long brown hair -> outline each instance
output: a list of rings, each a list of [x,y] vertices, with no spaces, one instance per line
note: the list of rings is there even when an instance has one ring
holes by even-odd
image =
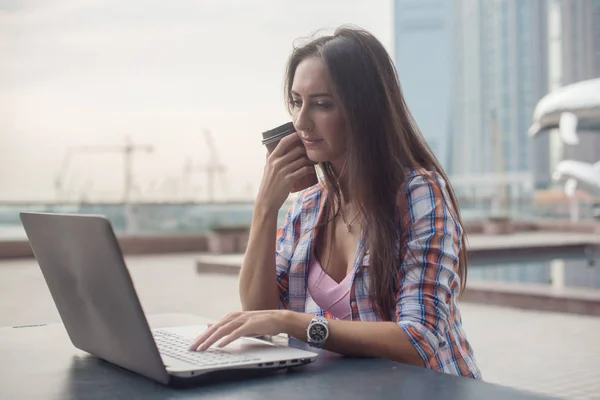
[[[340,27],[332,35],[319,37],[295,48],[288,63],[284,93],[287,103],[291,105],[291,91],[296,69],[303,59],[315,56],[322,59],[327,69],[333,94],[341,105],[347,134],[347,168],[350,197],[357,207],[365,228],[366,242],[370,255],[370,294],[382,317],[387,319],[394,315],[395,305],[394,295],[398,289],[397,245],[404,243],[407,233],[398,229],[397,208],[398,191],[406,179],[404,170],[422,168],[439,173],[446,182],[455,217],[461,226],[458,202],[447,177],[433,153],[424,140],[404,100],[394,64],[384,47],[373,35],[363,29]],[[321,167],[327,188],[339,210],[341,195],[338,179],[329,163],[322,163]],[[466,284],[467,262],[464,236],[459,256],[459,273],[462,293]]]

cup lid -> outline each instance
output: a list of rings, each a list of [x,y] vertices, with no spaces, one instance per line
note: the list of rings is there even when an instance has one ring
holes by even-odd
[[[287,131],[271,137],[262,140],[262,144],[265,145],[275,142],[277,142],[283,138],[283,137],[287,136],[292,133],[294,132],[292,131]]]
[[[294,127],[293,122],[288,122],[286,123],[266,131],[262,133],[263,142],[269,139],[277,137],[279,138],[292,133],[296,131]]]

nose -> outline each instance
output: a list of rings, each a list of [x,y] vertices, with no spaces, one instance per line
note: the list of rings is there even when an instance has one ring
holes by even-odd
[[[293,118],[293,122],[295,129],[299,132],[304,131],[308,131],[312,130],[313,126],[313,122],[312,122],[308,108],[308,106],[305,102],[300,109],[296,108],[292,116]]]

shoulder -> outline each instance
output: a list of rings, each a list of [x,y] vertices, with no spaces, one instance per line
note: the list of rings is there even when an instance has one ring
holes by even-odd
[[[399,217],[403,219],[407,217],[413,220],[432,215],[447,217],[454,214],[453,208],[448,189],[448,184],[441,174],[436,172],[423,169],[406,170],[406,179],[399,191],[397,201],[400,213]]]
[[[399,194],[411,197],[421,194],[421,195],[428,194],[433,191],[435,195],[441,195],[447,193],[447,181],[437,172],[424,169],[408,169],[406,172],[406,178]]]

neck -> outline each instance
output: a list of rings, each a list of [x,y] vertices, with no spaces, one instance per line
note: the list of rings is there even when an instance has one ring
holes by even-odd
[[[349,174],[347,165],[345,165],[345,160],[341,160],[340,162],[330,162],[332,169],[340,187],[341,195],[341,204],[342,208],[348,208],[352,201],[349,190]]]
[[[338,183],[340,191],[340,200],[339,209],[334,211],[336,216],[340,216],[346,227],[347,232],[351,233],[353,228],[352,227],[362,223],[358,218],[358,209],[355,201],[350,194],[349,187],[349,174],[347,166],[343,163],[336,163],[330,162],[334,178]]]

